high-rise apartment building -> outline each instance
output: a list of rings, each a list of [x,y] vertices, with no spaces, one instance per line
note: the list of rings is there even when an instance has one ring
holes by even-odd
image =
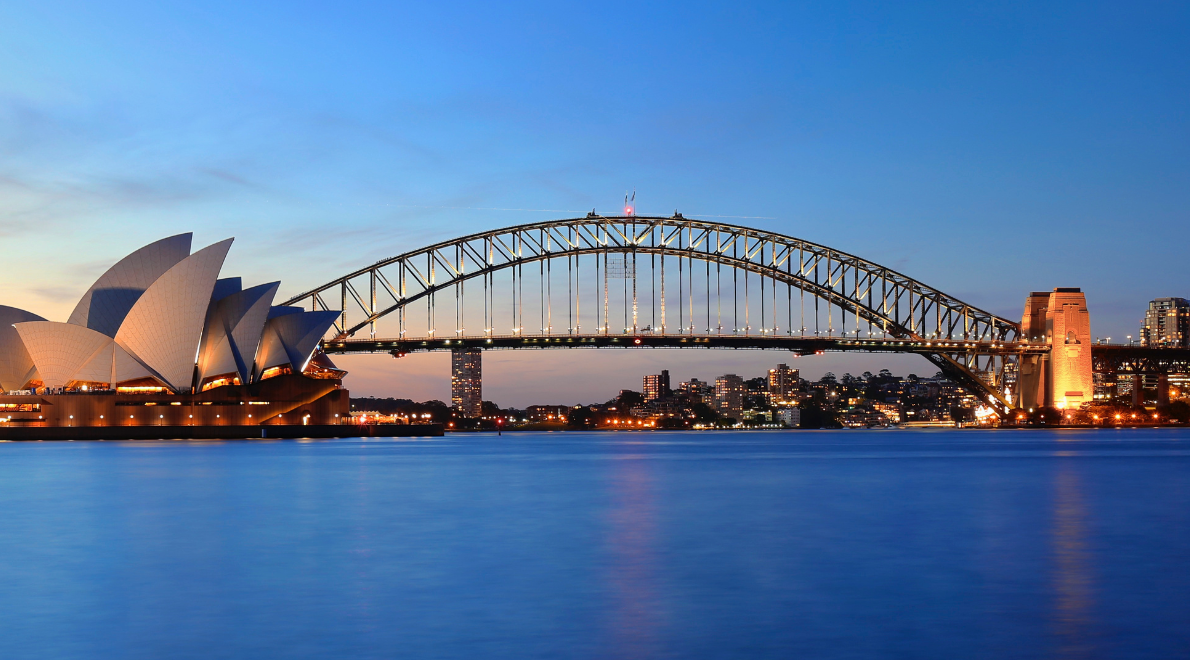
[[[1152,300],[1149,304],[1140,332],[1140,342],[1143,347],[1190,347],[1190,303],[1187,299],[1170,297]]]
[[[770,402],[786,402],[792,400],[797,388],[799,380],[799,370],[790,368],[783,363],[768,371],[768,395]]]
[[[479,418],[482,414],[482,372],[481,365],[482,349],[452,349],[452,407],[464,417],[473,418]]]
[[[733,374],[727,374],[716,379],[715,386],[715,409],[722,415],[738,420],[742,420],[745,385],[743,378]]]
[[[668,370],[662,370],[661,374],[655,375],[648,375],[643,378],[643,394],[645,402],[657,400],[668,395],[670,391],[670,379]]]

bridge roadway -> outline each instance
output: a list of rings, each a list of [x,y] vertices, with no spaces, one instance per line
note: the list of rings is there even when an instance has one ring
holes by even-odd
[[[834,352],[866,352],[936,354],[983,356],[994,354],[1010,355],[1045,354],[1050,350],[1048,345],[1019,342],[995,342],[882,338],[809,337],[781,335],[710,335],[654,334],[633,334],[529,335],[505,335],[482,337],[351,339],[338,338],[324,341],[322,348],[327,354],[388,353],[399,356],[409,353],[474,348],[486,349],[607,348],[697,348],[766,349],[786,350],[803,356]]]
[[[819,337],[756,335],[694,335],[641,333],[633,335],[578,334],[572,335],[502,335],[486,337],[346,339],[340,338],[324,341],[321,348],[328,354],[364,354],[389,353],[397,357],[410,353],[472,348],[489,350],[567,348],[706,348],[772,350],[785,350],[801,356],[822,354],[828,352],[912,353],[925,356],[943,354],[956,358],[994,354],[1005,356],[1044,355],[1050,351],[1048,344],[1019,342],[995,342],[882,338],[871,339],[836,337]],[[1190,348],[1159,348],[1130,345],[1096,343],[1091,345],[1093,372],[1111,374],[1153,374],[1190,373]]]
[[[1092,367],[1094,372],[1101,373],[1130,374],[1153,374],[1190,373],[1190,348],[1172,347],[1144,347],[1136,345],[1106,344],[1092,344]]]

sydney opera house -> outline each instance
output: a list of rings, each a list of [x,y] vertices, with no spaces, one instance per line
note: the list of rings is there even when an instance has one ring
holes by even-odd
[[[343,375],[317,347],[338,316],[337,311],[307,311],[297,307],[272,305],[279,282],[243,288],[240,277],[219,278],[232,238],[191,253],[191,234],[180,234],[147,245],[114,264],[87,290],[65,322],[50,321],[24,310],[0,305],[0,427],[228,426],[336,424],[349,410],[348,393],[341,388]]]

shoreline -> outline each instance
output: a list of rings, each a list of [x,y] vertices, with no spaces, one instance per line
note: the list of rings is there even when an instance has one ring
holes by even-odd
[[[238,425],[216,426],[119,426],[97,427],[0,427],[0,441],[77,441],[144,440],[302,439],[321,439],[367,437],[439,437],[445,435],[442,424],[402,425],[398,424],[368,425],[270,425],[255,426]]]

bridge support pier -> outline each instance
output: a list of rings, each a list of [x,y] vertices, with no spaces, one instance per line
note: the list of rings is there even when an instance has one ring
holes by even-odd
[[[1061,409],[1076,409],[1093,399],[1093,384],[1089,314],[1084,294],[1077,288],[1059,287],[1050,292],[1031,292],[1027,299],[1022,320],[1022,339],[1027,342],[1048,344],[1051,350],[1047,356],[1022,356],[1018,384],[1019,408],[1051,407]]]
[[[1143,377],[1139,374],[1134,374],[1132,377],[1131,391],[1132,403],[1133,407],[1138,407],[1142,406],[1144,401],[1143,392]]]
[[[1169,395],[1169,380],[1168,375],[1164,374],[1158,375],[1157,386],[1157,406],[1166,406],[1170,404]]]

